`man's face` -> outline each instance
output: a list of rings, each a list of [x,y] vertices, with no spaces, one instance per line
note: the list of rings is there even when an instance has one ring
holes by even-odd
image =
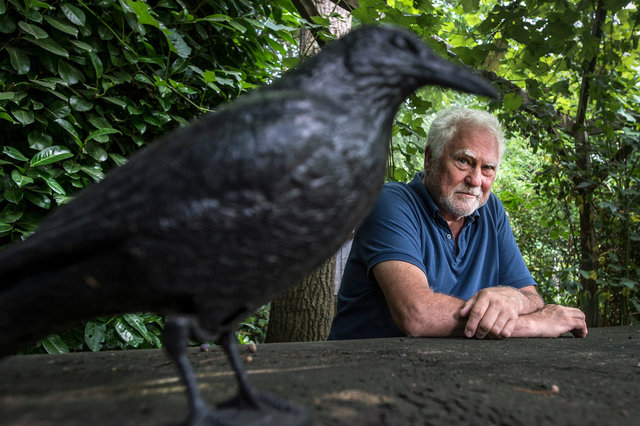
[[[425,176],[423,183],[440,209],[444,218],[449,221],[454,221],[470,215],[477,209],[486,203],[489,197],[492,184],[495,179],[499,163],[499,154],[497,138],[486,129],[468,127],[459,129],[452,139],[444,148],[440,159],[435,163],[428,148],[425,153]]]

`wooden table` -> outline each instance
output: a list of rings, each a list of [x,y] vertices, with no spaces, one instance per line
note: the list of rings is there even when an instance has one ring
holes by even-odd
[[[587,338],[517,339],[487,341],[463,339],[427,339],[407,338],[330,342],[271,344],[258,345],[256,354],[241,346],[251,380],[260,390],[268,390],[313,411],[314,425],[506,424],[640,425],[640,326],[591,329]],[[0,425],[116,425],[177,424],[186,417],[186,396],[173,364],[162,350],[129,351],[10,357],[0,361]],[[218,347],[205,352],[193,347],[190,356],[198,376],[201,389],[209,401],[219,402],[232,396],[235,390],[234,379],[224,356]]]

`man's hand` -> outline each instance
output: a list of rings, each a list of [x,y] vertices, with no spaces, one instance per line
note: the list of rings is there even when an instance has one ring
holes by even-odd
[[[555,338],[567,332],[571,332],[576,337],[585,338],[588,332],[584,313],[576,308],[560,306],[561,305],[548,304],[538,311],[525,315],[521,316],[518,320],[513,332],[512,337],[542,337]]]
[[[532,291],[536,296],[531,298],[529,286],[521,290],[510,287],[491,287],[479,291],[465,303],[460,311],[460,317],[468,318],[465,327],[465,336],[470,337],[483,338],[487,337],[506,338],[511,336],[520,315],[529,313],[541,306],[542,302],[534,288]],[[541,301],[538,306],[537,298]]]

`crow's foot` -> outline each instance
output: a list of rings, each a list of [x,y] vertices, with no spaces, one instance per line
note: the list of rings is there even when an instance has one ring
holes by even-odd
[[[305,409],[285,402],[268,393],[260,393],[256,395],[257,407],[248,403],[241,395],[218,405],[215,410],[210,410],[204,406],[192,412],[186,424],[188,426],[259,426],[299,426],[310,425],[312,420],[311,413]]]

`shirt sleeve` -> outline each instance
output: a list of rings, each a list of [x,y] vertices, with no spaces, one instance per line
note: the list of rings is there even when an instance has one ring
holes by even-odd
[[[358,230],[356,236],[358,240],[359,256],[365,263],[368,277],[372,279],[372,268],[383,261],[398,260],[410,263],[418,267],[426,274],[423,258],[419,221],[419,207],[414,201],[409,188],[400,184],[386,184],[370,214]]]

